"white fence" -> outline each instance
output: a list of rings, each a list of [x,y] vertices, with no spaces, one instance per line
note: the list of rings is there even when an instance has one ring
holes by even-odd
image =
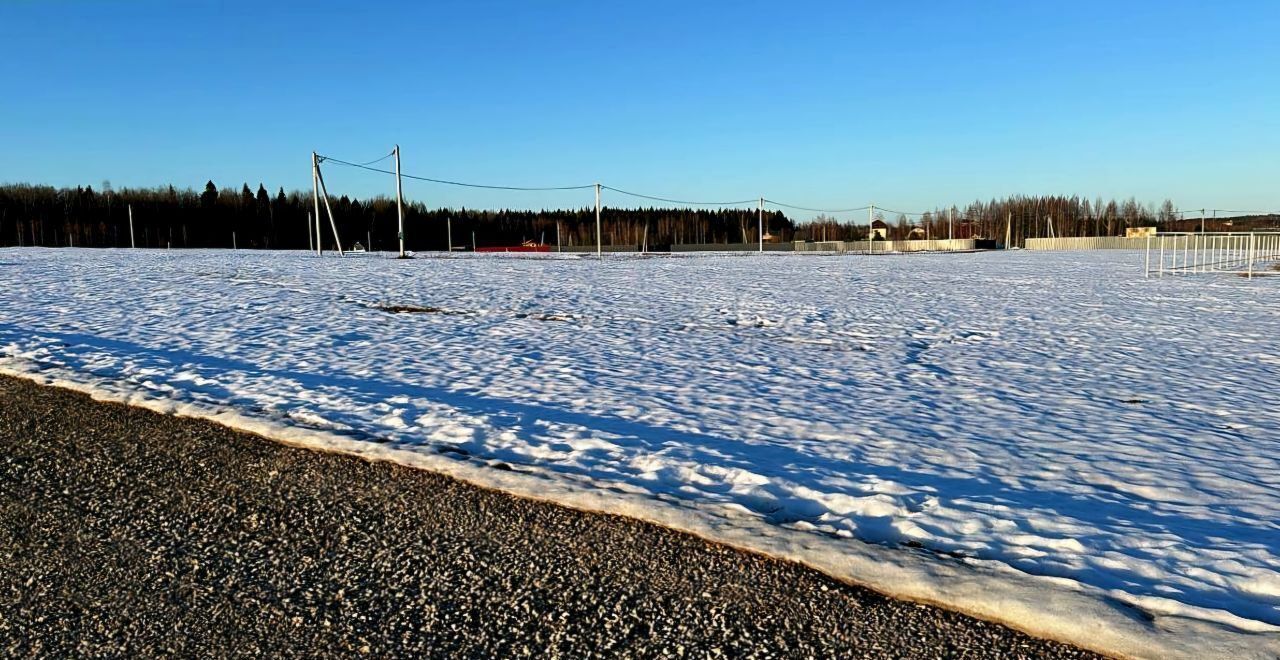
[[[975,249],[975,241],[971,239],[935,239],[931,240],[909,240],[877,241],[872,243],[872,252],[878,252],[963,251]]]
[[[1280,232],[1253,233],[1184,233],[1162,234],[1140,240],[1146,243],[1144,269],[1145,277],[1184,274],[1227,272],[1251,277],[1265,271],[1268,265],[1280,260]]]
[[[1065,237],[1063,238],[1026,238],[1025,243],[1025,250],[1087,250],[1110,249],[1127,249],[1140,250],[1145,248],[1146,238],[1106,237]]]
[[[830,252],[885,253],[961,251],[974,250],[976,246],[975,239],[941,239],[939,240],[904,240],[892,241],[888,240],[870,241],[832,241],[794,242],[794,250],[798,252]]]

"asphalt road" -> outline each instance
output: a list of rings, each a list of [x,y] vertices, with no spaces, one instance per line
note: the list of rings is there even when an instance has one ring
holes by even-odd
[[[7,656],[219,656],[242,655],[500,657],[1092,658],[1090,653],[934,607],[903,602],[842,584],[803,566],[744,553],[659,527],[615,516],[589,514],[500,494],[427,472],[287,447],[211,423],[165,416],[0,376],[0,652]]]

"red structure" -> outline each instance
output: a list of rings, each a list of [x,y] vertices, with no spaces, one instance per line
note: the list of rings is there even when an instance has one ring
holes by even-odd
[[[481,247],[476,247],[475,252],[480,253],[505,253],[509,252],[524,253],[541,253],[550,252],[550,246],[530,241],[525,241],[519,246]]]

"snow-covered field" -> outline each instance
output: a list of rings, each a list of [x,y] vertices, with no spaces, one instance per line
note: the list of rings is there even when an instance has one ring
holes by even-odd
[[[874,256],[727,255],[673,258],[467,257],[398,261],[375,255],[320,259],[296,252],[0,250],[0,369],[88,387],[101,395],[185,404],[182,411],[226,412],[284,439],[329,438],[333,447],[444,469],[496,487],[650,519],[796,559],[889,592],[948,604],[1092,647],[1137,655],[1276,655],[1280,642],[1280,278],[1205,276],[1143,280],[1141,255],[1127,252]],[[391,314],[385,306],[413,306],[423,311]]]

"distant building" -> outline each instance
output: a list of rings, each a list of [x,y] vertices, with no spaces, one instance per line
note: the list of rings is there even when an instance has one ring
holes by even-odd
[[[883,220],[876,218],[871,224],[872,239],[888,240],[889,230],[889,226]]]

